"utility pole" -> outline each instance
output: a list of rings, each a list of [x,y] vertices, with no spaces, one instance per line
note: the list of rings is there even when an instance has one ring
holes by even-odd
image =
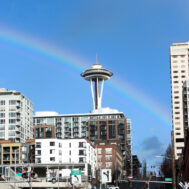
[[[174,142],[174,131],[172,131],[171,134],[172,150],[172,175],[173,179],[172,184],[172,189],[176,189],[176,178],[175,163],[175,157]]]

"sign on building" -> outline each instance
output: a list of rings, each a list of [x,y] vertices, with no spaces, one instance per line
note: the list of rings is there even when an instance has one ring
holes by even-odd
[[[72,178],[71,181],[72,179],[72,184],[79,183],[81,183],[81,170],[72,170],[72,174],[71,172],[72,176],[71,174]]]
[[[102,169],[101,172],[101,182],[104,183],[108,183],[112,182],[112,178],[111,169]]]

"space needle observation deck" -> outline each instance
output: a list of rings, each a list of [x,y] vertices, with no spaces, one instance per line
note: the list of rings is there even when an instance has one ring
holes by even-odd
[[[101,108],[102,100],[103,89],[104,81],[109,80],[113,73],[106,69],[102,68],[102,65],[101,65],[96,62],[96,64],[93,64],[90,69],[85,70],[81,75],[85,80],[90,81],[91,91],[93,102],[93,110]],[[95,95],[94,93],[95,90]]]

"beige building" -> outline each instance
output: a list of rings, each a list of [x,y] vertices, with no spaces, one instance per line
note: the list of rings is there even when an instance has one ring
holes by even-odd
[[[0,88],[0,140],[11,140],[15,142],[19,142],[24,143],[26,139],[32,139],[33,137],[33,105],[31,101],[22,94],[21,93],[14,90],[9,90],[2,88]]]
[[[172,104],[172,122],[174,134],[175,159],[178,159],[182,154],[182,150],[184,146],[184,131],[188,126],[188,122],[186,119],[188,113],[183,109],[187,106],[184,95],[184,84],[188,79],[189,81],[189,42],[185,42],[187,43],[174,43],[170,48],[170,54],[171,74]]]

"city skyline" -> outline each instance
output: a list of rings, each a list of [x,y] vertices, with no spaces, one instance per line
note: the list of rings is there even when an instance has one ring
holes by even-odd
[[[175,1],[170,5],[168,1],[150,2],[146,0],[143,2],[134,1],[129,3],[122,1],[115,3],[112,1],[106,1],[102,2],[98,1],[91,3],[83,0],[79,3],[55,1],[55,4],[48,0],[45,5],[40,1],[36,4],[31,1],[28,4],[24,3],[16,3],[12,1],[1,3],[0,24],[0,52],[3,72],[0,81],[0,88],[14,89],[21,92],[34,103],[34,111],[56,111],[61,114],[74,113],[87,113],[92,110],[92,100],[88,83],[83,80],[80,76],[82,72],[96,62],[96,52],[99,56],[98,61],[104,67],[111,70],[114,74],[110,81],[107,81],[104,86],[103,102],[102,106],[117,109],[132,121],[133,139],[133,153],[138,155],[141,161],[143,158],[151,161],[155,155],[158,155],[163,152],[171,141],[171,105],[169,47],[175,42],[184,42],[188,40],[187,29],[187,20],[188,14],[185,8],[188,2],[179,3]],[[164,6],[162,9],[162,2]],[[167,17],[167,10],[169,14]]]

